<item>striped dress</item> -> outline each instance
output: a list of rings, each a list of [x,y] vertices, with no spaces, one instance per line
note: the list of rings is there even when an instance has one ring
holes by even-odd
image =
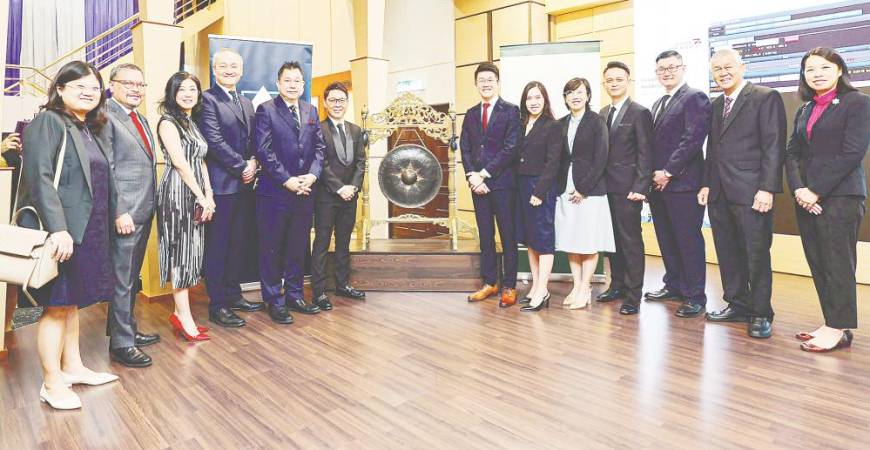
[[[168,153],[161,140],[160,142],[166,164],[157,192],[158,200],[157,217],[160,278],[162,286],[171,281],[173,288],[178,289],[188,288],[197,284],[202,274],[205,234],[205,224],[195,225],[193,217],[196,199],[194,194],[183,181],[179,173],[172,164]],[[207,144],[193,120],[187,120],[187,129],[180,124],[178,119],[165,114],[160,120],[172,123],[179,131],[183,153],[194,174],[197,183],[204,189],[203,168],[203,160],[207,152]]]

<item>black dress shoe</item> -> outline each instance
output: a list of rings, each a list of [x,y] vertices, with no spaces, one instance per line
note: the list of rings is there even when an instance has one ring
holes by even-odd
[[[605,302],[610,302],[622,298],[622,292],[618,289],[609,289],[604,292],[600,294],[596,297],[596,301],[604,303]]]
[[[313,304],[317,306],[320,310],[327,311],[332,310],[333,306],[330,301],[326,294],[322,294],[317,296],[313,302]]]
[[[151,345],[156,343],[160,341],[160,336],[157,334],[144,334],[136,332],[134,340],[135,346],[140,347]]]
[[[686,318],[694,318],[698,316],[704,312],[705,306],[688,301],[686,301],[676,310],[675,314],[677,317]]]
[[[269,316],[273,322],[280,324],[293,324],[293,319],[286,305],[277,306],[272,304],[268,309]]]
[[[632,302],[626,302],[628,301],[622,303],[619,310],[619,314],[624,315],[634,315],[639,313],[639,304]]]
[[[110,349],[110,359],[113,361],[118,362],[127,367],[140,368],[149,366],[153,363],[151,357],[135,346],[126,347]]]
[[[522,305],[529,304],[531,301],[531,297],[527,296],[525,296],[519,300],[518,299],[518,303]]]
[[[229,306],[233,311],[251,312],[255,312],[263,310],[265,308],[265,304],[262,302],[250,302],[244,299],[245,298],[241,298]]]
[[[309,305],[305,303],[304,299],[287,299],[287,305],[290,310],[304,314],[316,314],[320,312],[320,308],[315,305]]]
[[[753,317],[750,321],[748,327],[748,336],[755,338],[770,338],[772,334],[772,323],[770,319],[765,317]]]
[[[667,288],[663,288],[656,291],[648,292],[643,296],[647,300],[654,301],[677,300],[682,300],[682,296],[674,291]]]
[[[749,316],[742,310],[736,307],[730,305],[723,310],[718,312],[708,312],[706,315],[706,320],[713,322],[741,322],[745,323],[749,321]]]
[[[222,308],[216,311],[209,311],[209,321],[217,324],[223,327],[236,328],[244,326],[246,321],[233,312],[231,309],[226,308]]]
[[[348,285],[342,288],[336,288],[335,293],[340,296],[355,299],[365,299],[366,295],[364,291],[358,290]]]

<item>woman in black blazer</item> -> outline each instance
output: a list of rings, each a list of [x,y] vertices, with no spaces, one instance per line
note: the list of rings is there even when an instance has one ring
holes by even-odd
[[[25,129],[23,139],[25,147],[22,178],[18,196],[18,207],[33,207],[20,216],[18,224],[31,228],[42,227],[47,230],[56,249],[54,257],[58,262],[59,277],[35,293],[39,302],[45,309],[38,326],[37,342],[44,382],[40,391],[40,400],[57,409],[76,409],[81,407],[80,398],[67,386],[74,384],[98,385],[118,380],[116,375],[91,371],[82,362],[79,349],[79,308],[113,298],[114,278],[109,240],[112,229],[115,195],[111,164],[111,149],[103,141],[102,131],[106,120],[103,109],[105,103],[104,86],[98,70],[92,65],[81,61],[74,61],[62,66],[49,89],[48,100],[43,109]],[[54,181],[62,149],[61,172],[57,189]]]
[[[590,110],[591,87],[588,81],[582,78],[573,78],[565,84],[562,97],[571,113],[560,119],[563,146],[558,183],[560,195],[557,201],[555,220],[556,238],[556,248],[567,253],[574,286],[562,305],[575,309],[586,307],[591,299],[591,282],[598,260],[598,252],[615,252],[615,244],[609,206],[606,194],[605,171],[608,155],[609,138],[606,123],[598,114]]]
[[[812,332],[801,332],[796,335],[804,351],[823,352],[850,346],[853,336],[850,329],[857,327],[856,274],[858,231],[865,211],[866,179],[862,164],[870,143],[870,97],[857,91],[849,82],[848,69],[843,59],[835,50],[828,48],[815,48],[806,53],[801,62],[799,93],[805,102],[796,116],[794,130],[787,146],[785,163],[789,187],[796,200],[797,219],[804,251],[813,277],[826,323]]]
[[[525,86],[521,97],[520,108],[524,128],[517,142],[517,155],[518,207],[516,212],[517,222],[517,240],[527,247],[532,283],[531,289],[521,303],[529,303],[521,311],[536,311],[549,304],[548,280],[552,270],[555,250],[555,230],[554,226],[556,197],[555,182],[558,172],[562,142],[560,130],[552,112],[549,98],[545,85],[533,80]]]

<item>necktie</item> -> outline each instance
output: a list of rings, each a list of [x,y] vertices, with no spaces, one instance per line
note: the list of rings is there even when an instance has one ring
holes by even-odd
[[[723,121],[728,119],[729,115],[730,115],[733,101],[732,97],[726,96],[724,102],[723,117]]]
[[[656,115],[654,120],[654,124],[658,124],[658,123],[660,119],[663,114],[666,104],[668,100],[671,96],[667,94],[661,98],[658,110],[657,109]]]
[[[484,132],[486,131],[488,124],[488,109],[491,105],[488,103],[483,103],[482,127]]]
[[[146,151],[152,160],[154,156],[150,143],[144,130],[144,128],[138,117],[138,114],[134,111],[130,111],[130,117],[138,131],[139,134],[144,144]]]
[[[607,125],[609,131],[610,129],[615,116],[616,108],[615,106],[611,106],[609,112],[607,119]]]
[[[343,124],[339,123],[337,126],[339,134],[343,148],[344,155],[343,156],[343,162],[347,163],[351,160],[350,151],[348,147],[347,137],[345,133]]]
[[[247,123],[244,112],[238,95],[237,92],[233,90],[234,91],[229,91],[231,97],[237,108],[241,114],[242,121],[246,124],[248,124]]]
[[[289,108],[291,115],[293,123],[294,129],[298,132],[300,128],[300,123],[299,118],[297,114],[297,109],[295,105],[290,105]]]

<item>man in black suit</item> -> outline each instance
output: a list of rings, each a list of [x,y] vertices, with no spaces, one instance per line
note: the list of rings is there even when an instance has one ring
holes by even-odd
[[[666,271],[663,289],[645,294],[646,300],[661,300],[678,299],[684,301],[674,314],[679,317],[692,318],[701,315],[706,305],[705,285],[706,279],[705,244],[701,230],[704,216],[704,207],[698,204],[696,197],[700,188],[704,161],[702,150],[708,131],[712,108],[708,96],[701,91],[690,87],[684,82],[685,67],[681,54],[669,49],[656,57],[656,72],[658,80],[666,92],[653,106],[654,133],[653,144],[653,190],[648,198],[655,230]]]
[[[746,82],[744,78],[745,67],[738,52],[730,48],[718,51],[711,57],[711,70],[715,81],[724,93],[713,101],[713,115],[707,147],[707,156],[698,203],[708,207],[725,299],[728,305],[723,311],[707,313],[707,320],[717,322],[749,322],[748,335],[757,338],[770,338],[773,314],[771,303],[772,273],[770,251],[773,228],[773,193],[782,192],[782,172],[786,142],[786,120],[783,100],[776,90]]]
[[[609,130],[609,150],[606,171],[606,183],[615,236],[616,252],[609,254],[611,274],[611,283],[609,289],[598,296],[598,302],[606,302],[618,299],[623,299],[619,312],[624,315],[638,314],[642,292],[645,258],[642,236],[641,217],[642,206],[651,186],[653,158],[652,148],[653,120],[649,110],[628,97],[630,71],[627,65],[616,60],[608,63],[603,73],[604,87],[611,99],[611,104],[601,110],[600,115],[606,119]]]
[[[335,82],[326,87],[324,96],[328,118],[320,123],[326,146],[324,164],[315,197],[315,237],[312,253],[312,288],[314,303],[322,310],[331,310],[333,306],[325,293],[325,270],[327,253],[333,230],[335,234],[335,268],[336,294],[353,299],[365,299],[365,293],[349,286],[350,264],[349,244],[356,217],[358,193],[362,184],[366,162],[363,133],[359,126],[344,120],[348,104],[348,89],[341,83]]]

